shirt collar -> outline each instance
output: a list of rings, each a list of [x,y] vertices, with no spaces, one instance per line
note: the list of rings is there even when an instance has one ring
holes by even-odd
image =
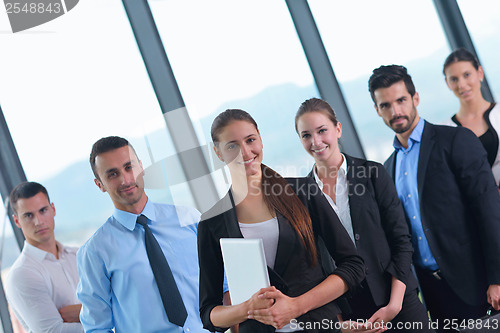
[[[147,202],[142,212],[138,215],[128,212],[115,208],[112,215],[118,222],[131,231],[135,228],[137,217],[142,214],[146,216],[150,222],[156,220],[156,216],[153,204],[148,198]]]
[[[408,148],[403,147],[396,136],[394,137],[393,146],[396,150],[408,150],[412,148],[414,142],[421,142],[422,135],[425,123],[425,120],[421,117],[417,125],[413,130],[409,138],[408,143]]]
[[[346,159],[344,154],[341,153],[343,160],[343,161],[338,171],[338,174],[342,175],[346,175],[347,165]],[[321,190],[323,189],[323,182],[322,182],[317,174],[316,169],[316,164],[313,169],[313,175],[316,182]]]
[[[23,250],[24,253],[32,258],[41,262],[49,256],[50,256],[50,258],[56,259],[53,254],[45,251],[37,247],[30,244],[25,240]],[[58,253],[59,258],[60,260],[62,254],[68,252],[68,249],[62,245],[62,244],[57,241],[56,242]]]

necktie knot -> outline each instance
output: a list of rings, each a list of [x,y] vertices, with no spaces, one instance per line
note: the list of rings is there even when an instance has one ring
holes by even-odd
[[[142,214],[138,216],[136,222],[137,223],[143,226],[143,227],[147,227],[147,217],[144,215]]]

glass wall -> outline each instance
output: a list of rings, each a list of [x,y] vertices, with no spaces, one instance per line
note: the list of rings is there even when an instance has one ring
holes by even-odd
[[[6,278],[8,274],[9,270],[13,263],[20,253],[18,245],[15,239],[10,221],[5,208],[6,200],[0,195],[1,202],[0,207],[0,266],[2,285],[5,285]],[[11,313],[12,326],[13,325],[16,333],[20,333],[24,332],[21,326]],[[3,333],[3,327],[0,319],[0,333]]]
[[[455,112],[454,96],[448,92],[441,71],[442,63],[449,52],[448,46],[436,12],[431,0],[415,1],[403,1],[393,0],[381,2],[367,0],[355,1],[332,1],[308,0],[309,4],[336,75],[340,83],[367,158],[383,162],[393,150],[392,145],[394,134],[376,114],[368,89],[368,79],[373,69],[383,65],[395,64],[404,65],[412,76],[420,97],[419,114],[428,121],[440,123]]]
[[[285,2],[260,0],[248,2],[237,2],[229,0],[211,1],[149,1],[150,5],[167,54],[190,116],[194,123],[201,143],[211,142],[209,131],[211,124],[216,115],[228,108],[239,108],[248,111],[257,120],[264,142],[264,162],[285,175],[306,175],[313,163],[303,150],[294,129],[294,115],[301,102],[308,98],[319,96]],[[217,176],[217,182],[221,194],[225,191],[224,180]]]
[[[132,140],[150,176],[148,193],[157,201],[193,205],[193,200],[186,184],[179,180],[180,166],[121,2],[117,0],[87,0],[58,19],[24,32],[0,34],[0,42],[7,51],[0,54],[0,98],[3,110],[27,177],[45,184],[57,209],[56,230],[58,240],[79,246],[102,224],[112,211],[112,205],[106,194],[101,193],[93,183],[88,157],[92,143],[103,136],[120,135]],[[318,93],[285,2],[260,0],[249,3],[218,0],[211,2],[196,2],[150,1],[152,11],[181,92],[202,144],[210,143],[209,128],[214,117],[226,108],[241,108],[250,112],[259,124],[264,142],[265,162],[285,175],[305,175],[312,167],[312,160],[302,149],[293,127],[293,117],[300,103]],[[376,114],[367,89],[367,81],[372,69],[383,64],[399,63],[407,66],[421,95],[420,114],[427,120],[440,123],[456,111],[457,101],[444,83],[441,67],[449,49],[431,0],[415,2],[387,1],[382,4],[367,0],[353,2],[331,2],[309,0],[310,6],[368,157],[382,162],[391,151],[393,134]],[[495,58],[500,29],[496,23],[499,6],[494,0],[459,0],[460,5],[485,68],[494,93],[500,91],[500,68]],[[218,174],[219,191],[223,193],[228,183]],[[1,31],[9,31],[8,19],[0,20]]]
[[[80,246],[109,216],[114,208],[106,193],[101,193],[95,185],[88,160],[92,144],[103,136],[116,135],[128,138],[135,147],[148,175],[166,176],[161,166],[165,158],[176,155],[166,128],[165,123],[154,93],[121,1],[117,0],[88,0],[79,2],[77,6],[66,14],[48,23],[23,32],[0,34],[0,44],[6,52],[0,53],[0,98],[3,110],[24,169],[29,180],[38,181],[46,186],[57,210],[56,223],[56,238],[66,244]],[[154,179],[146,185],[154,189],[148,191],[155,201],[172,202],[174,197],[178,204],[192,205],[192,199],[186,185],[180,184],[170,188],[170,192],[164,189],[169,182],[168,178]],[[0,30],[5,31],[11,30],[7,20],[2,20]],[[160,166],[159,173],[149,172],[153,165]],[[177,191],[182,195],[173,195]]]
[[[498,104],[500,95],[500,64],[497,57],[500,53],[500,25],[498,22],[500,15],[500,2],[493,0],[458,0],[459,6],[472,39],[480,61],[485,71],[488,82],[493,95]]]
[[[56,238],[65,244],[80,246],[107,218],[114,208],[107,194],[100,192],[95,185],[88,161],[91,145],[99,138],[111,135],[124,136],[132,142],[146,170],[147,192],[154,201],[194,206],[189,189],[182,179],[182,170],[122,5],[120,0],[86,0],[64,15],[52,21],[24,32],[12,33],[5,12],[0,12],[0,74],[0,102],[27,177],[46,186],[56,207]],[[239,108],[249,111],[259,124],[264,143],[264,162],[286,176],[306,175],[314,162],[303,150],[294,129],[294,115],[301,101],[319,95],[285,2],[260,0],[239,2],[229,0],[195,1],[151,0],[149,3],[185,103],[202,145],[210,144],[209,129],[214,116],[228,108]],[[366,0],[352,2],[309,0],[309,4],[368,158],[383,162],[392,150],[393,133],[377,115],[367,89],[367,82],[372,70],[380,65],[393,63],[405,65],[413,77],[421,98],[419,114],[429,121],[439,123],[451,116],[458,107],[456,99],[447,88],[441,71],[443,61],[450,51],[431,0],[411,1],[386,0],[382,3]],[[500,65],[496,59],[500,42],[500,6],[497,0],[458,0],[495,97],[500,93]],[[2,278],[20,253],[4,210],[0,207],[2,235],[0,241]],[[229,183],[218,170],[215,174],[220,195],[224,193]]]

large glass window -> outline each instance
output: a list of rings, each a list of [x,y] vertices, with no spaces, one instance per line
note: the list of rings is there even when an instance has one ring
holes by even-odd
[[[0,266],[2,283],[5,287],[5,282],[10,268],[20,252],[17,242],[14,237],[11,224],[5,208],[6,206],[6,202],[1,195],[0,197],[1,201],[0,206]],[[24,332],[21,326],[12,315],[12,323],[15,329],[15,332]],[[3,333],[3,327],[0,320],[0,333]]]
[[[306,175],[313,163],[304,151],[294,130],[294,115],[301,102],[308,98],[319,96],[285,2],[260,0],[248,2],[226,0],[208,1],[156,1],[149,2],[167,54],[190,116],[195,124],[201,143],[210,143],[210,126],[216,115],[228,108],[239,108],[250,112],[259,125],[264,144],[264,162],[285,175]]]
[[[500,2],[493,0],[482,0],[478,1],[470,0],[459,0],[458,3],[461,11],[477,52],[480,61],[485,71],[488,82],[493,95],[497,102],[499,102],[500,94],[500,65],[498,58],[500,51],[500,27],[499,23],[500,11]]]
[[[0,206],[0,268],[2,271],[2,281],[4,281],[4,270],[9,268],[13,263],[19,254],[20,252],[18,244],[14,236],[11,223],[5,209],[4,205],[4,201],[2,199],[2,203]]]
[[[368,0],[356,1],[332,1],[308,0],[309,4],[336,75],[340,83],[358,133],[368,158],[379,161],[384,161],[392,151],[392,142],[394,134],[376,114],[368,89],[368,79],[373,69],[383,65],[395,64],[404,65],[412,76],[420,97],[419,114],[428,121],[439,123],[451,116],[455,111],[454,96],[448,92],[441,71],[442,63],[449,52],[445,38],[432,1],[403,1],[393,0],[381,2]]]
[[[88,160],[92,144],[101,137],[112,135],[123,136],[132,142],[145,168],[160,163],[166,158],[175,154],[159,107],[121,1],[117,0],[82,0],[68,13],[50,22],[23,32],[0,34],[0,42],[5,52],[0,52],[0,98],[9,128],[28,179],[42,183],[46,186],[57,210],[56,223],[56,236],[59,241],[72,245],[81,245],[111,214],[113,207],[106,193],[101,193],[95,185]],[[148,185],[157,189],[146,191],[156,201],[177,203],[192,205],[192,198],[183,183],[165,190],[168,179],[154,179]],[[1,19],[1,31],[11,31],[7,19]],[[155,175],[165,176],[165,171]],[[174,195],[177,190],[183,195]]]

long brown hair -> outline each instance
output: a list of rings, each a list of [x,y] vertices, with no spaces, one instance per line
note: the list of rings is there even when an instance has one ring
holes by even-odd
[[[263,198],[266,205],[271,211],[277,211],[288,220],[298,235],[302,243],[308,251],[310,255],[311,262],[314,266],[317,261],[317,253],[311,219],[306,207],[295,193],[288,182],[280,175],[268,166],[261,164],[262,174],[262,184]],[[217,147],[219,143],[219,136],[223,129],[233,121],[246,121],[254,125],[258,132],[258,126],[254,119],[245,111],[238,109],[228,109],[217,116],[214,120],[211,129],[211,134],[212,140]]]

